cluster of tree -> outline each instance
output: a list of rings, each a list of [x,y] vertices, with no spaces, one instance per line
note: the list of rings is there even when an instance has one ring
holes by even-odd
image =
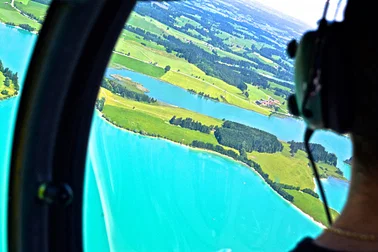
[[[211,130],[215,129],[213,125],[209,126],[203,124],[197,121],[195,121],[191,118],[181,119],[183,118],[176,118],[176,116],[174,116],[170,119],[169,123],[174,125],[178,125],[182,127],[183,128],[187,128],[193,130],[199,131],[203,133],[210,134]]]
[[[215,101],[219,101],[219,98],[217,97],[212,97],[208,94],[203,93],[205,92],[201,92],[197,93],[195,90],[191,89],[188,89],[188,93],[189,92],[193,94],[196,94],[200,96],[205,98],[206,99],[210,99]]]
[[[21,24],[18,26],[30,32],[35,31],[35,30],[36,29],[31,26],[27,24]]]
[[[288,98],[292,93],[293,92],[289,92],[289,91],[278,88],[273,88],[274,92],[275,95],[280,96],[286,98]]]
[[[1,94],[6,96],[7,95],[9,94],[7,90],[3,90],[2,89]]]
[[[5,77],[4,85],[9,87],[10,85],[10,81],[12,81],[15,89],[17,91],[19,90],[19,86],[18,73],[13,73],[9,68],[5,68],[1,60],[0,61],[0,72],[2,72]]]
[[[101,99],[97,99],[95,105],[95,106],[101,113],[103,110],[105,102],[105,98],[103,96]]]
[[[168,64],[164,69],[165,73],[166,73],[171,70],[171,68]]]
[[[283,184],[272,181],[270,178],[265,179],[265,181],[278,193],[282,196],[282,197],[291,202],[293,202],[294,198],[294,197],[283,189],[286,189],[282,186],[289,186],[284,184]]]
[[[245,151],[250,152],[254,151],[272,153],[282,151],[283,147],[282,143],[273,135],[264,131],[231,121],[225,121],[221,127],[216,129],[214,134],[217,140],[220,144],[240,150],[244,149]]]
[[[155,103],[157,100],[148,96],[148,95],[141,93],[136,92],[128,89],[126,85],[123,84],[116,80],[113,80],[105,78],[102,82],[101,86],[116,94],[117,94],[125,98],[131,99],[136,101],[150,103]]]
[[[319,195],[317,193],[310,189],[306,188],[304,189],[301,190],[301,191],[310,195],[318,199],[319,199]]]
[[[232,150],[227,150],[222,147],[223,146],[217,145],[213,146],[215,145],[209,143],[205,143],[200,141],[194,140],[191,145],[193,147],[205,149],[217,152],[224,155],[228,156],[236,160],[238,160],[239,155],[236,152]]]
[[[322,162],[326,163],[330,165],[336,166],[337,162],[337,158],[335,154],[327,152],[323,146],[319,144],[315,144],[311,143],[310,142],[309,147],[315,162]],[[290,145],[290,152],[293,156],[298,150],[306,151],[304,142],[297,142],[291,141],[287,143],[291,144]]]
[[[338,168],[336,167],[337,168],[335,172],[336,173],[342,176],[344,175],[342,171]]]

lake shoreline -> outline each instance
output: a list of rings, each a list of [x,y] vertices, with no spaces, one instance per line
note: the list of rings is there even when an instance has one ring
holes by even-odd
[[[312,221],[314,224],[323,229],[327,228],[321,223],[316,221],[313,217],[306,213],[302,211],[299,207],[295,206],[292,202],[289,201],[284,198],[269,185],[260,174],[251,167],[242,162],[225,155],[223,155],[217,152],[205,149],[200,148],[196,148],[188,145],[178,143],[174,141],[165,138],[140,134],[124,128],[118,126],[112,123],[105,118],[103,113],[99,111],[96,109],[95,113],[98,113],[99,117],[107,123],[108,123],[112,126],[122,131],[126,131],[126,132],[141,136],[159,140],[163,140],[171,143],[188,149],[194,151],[215,154],[221,157],[242,165],[246,167],[257,175],[264,183],[266,185],[270,188],[270,190],[278,196],[292,207],[297,211],[308,219]]]
[[[5,26],[9,26],[14,28],[17,29],[25,31],[34,35],[38,35],[39,34],[38,31],[34,31],[32,32],[22,28],[22,27],[15,25],[11,25],[4,22],[0,21],[0,24],[4,24]]]
[[[185,90],[185,91],[190,93],[191,92],[187,89],[181,87],[174,84],[161,79],[138,72],[132,69],[130,69],[120,64],[115,63],[111,63],[108,69],[124,70],[130,71],[136,73],[147,76],[147,77],[152,78],[159,81],[172,86]],[[277,117],[284,117],[281,115],[282,116],[277,116],[277,113],[272,112],[274,111],[270,111],[269,110],[270,114],[263,114],[257,111],[241,107],[237,105],[226,102],[217,101],[213,99],[209,99],[210,101],[217,102],[225,104],[241,109],[249,111],[251,111],[258,114],[269,118],[270,117],[272,116]],[[288,115],[285,117],[289,118],[293,118],[292,116]],[[115,53],[120,54],[117,52],[113,51],[113,53]],[[119,54],[121,55],[126,57],[125,55]],[[205,99],[207,98],[204,98],[200,96],[201,98]]]

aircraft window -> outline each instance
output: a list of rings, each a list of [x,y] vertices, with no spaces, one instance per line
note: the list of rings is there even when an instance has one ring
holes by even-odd
[[[18,104],[23,86],[23,82],[26,75],[30,58],[47,10],[49,6],[50,0],[0,0],[0,116],[2,121],[0,124],[0,145],[2,152],[0,156],[0,224],[0,252],[6,252],[6,235],[7,223],[6,219],[9,164],[11,153],[11,146]]]
[[[286,101],[288,95],[294,92],[293,77],[293,62],[285,53],[286,44],[293,38],[297,39],[307,30],[314,28],[322,13],[324,2],[313,1],[312,9],[295,1],[286,0],[284,5],[298,5],[312,15],[294,13],[285,7],[286,13],[280,13],[273,5],[278,1],[230,2],[216,1],[151,2],[138,3],[123,30],[115,47],[97,98],[88,150],[84,217],[85,250],[90,251],[233,251],[288,251],[297,241],[306,236],[316,236],[326,224],[326,219],[303,144],[304,122],[289,116]],[[332,210],[332,215],[336,218],[344,205],[349,184],[350,168],[347,163],[352,154],[349,138],[328,132],[318,132],[313,139],[314,154]]]
[[[170,251],[174,250],[217,251],[267,251],[288,250],[301,238],[318,234],[327,222],[302,143],[304,122],[288,115],[286,99],[293,91],[293,61],[286,56],[285,50],[287,42],[314,27],[322,12],[324,1],[313,0],[310,5],[293,0],[245,1],[217,1],[144,2],[138,3],[121,33],[102,83],[96,104],[89,143],[85,183],[84,222],[84,247],[86,251]],[[8,171],[13,131],[20,94],[32,51],[47,10],[50,0],[0,0],[0,114],[3,121],[0,125],[0,144],[4,153],[0,157],[0,223],[6,223]],[[338,136],[330,132],[318,132],[313,139],[314,154],[335,218],[344,205],[349,184],[350,172],[351,145],[348,137]],[[6,251],[6,225],[0,225],[0,252]],[[334,12],[337,7],[334,3],[330,9]]]

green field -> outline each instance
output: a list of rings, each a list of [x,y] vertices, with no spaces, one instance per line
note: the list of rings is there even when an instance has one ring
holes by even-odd
[[[294,205],[295,205],[304,212],[312,217],[317,221],[321,223],[326,226],[328,226],[328,223],[324,209],[323,203],[318,199],[308,194],[294,190],[284,190],[286,191],[293,196],[294,196]],[[338,212],[333,209],[330,209],[333,220],[334,220],[339,216]]]
[[[213,134],[207,134],[192,130],[179,127],[179,126],[170,125],[169,122],[163,120],[157,117],[145,114],[146,113],[136,110],[129,110],[118,107],[107,105],[104,106],[103,113],[106,118],[110,120],[114,124],[123,128],[134,131],[145,131],[148,135],[155,134],[173,141],[184,144],[189,145],[195,140],[200,140],[207,143],[218,144]]]
[[[137,72],[148,75],[153,77],[158,78],[164,75],[165,73],[164,69],[160,67],[155,66],[132,58],[117,54],[113,54],[110,62],[113,64],[118,64]]]
[[[176,17],[176,21],[175,25],[176,25],[180,27],[187,25],[185,24],[190,24],[198,28],[201,28],[202,27],[199,23],[194,20],[190,18],[188,18],[184,16],[179,16],[181,17]]]
[[[259,87],[248,84],[248,88],[247,90],[249,94],[249,100],[254,101],[256,101],[262,99],[268,99],[268,95],[260,88]]]
[[[0,0],[0,21],[6,23],[13,23],[16,25],[24,24],[28,24],[29,25],[37,30],[39,30],[41,26],[40,24],[33,20],[29,18],[24,16],[18,12],[9,4],[10,0]]]
[[[268,109],[263,108],[257,105],[253,102],[249,100],[243,95],[242,95],[240,90],[233,86],[228,85],[225,89],[220,88],[219,86],[213,85],[208,82],[203,81],[202,79],[194,78],[191,76],[184,75],[180,73],[170,71],[164,75],[162,79],[168,82],[181,87],[185,89],[193,89],[199,92],[203,92],[210,95],[210,97],[217,98],[221,101],[237,106],[255,111],[259,113],[267,115],[270,113]],[[231,89],[231,92],[227,91]]]
[[[26,5],[31,2],[29,1],[31,0],[15,0],[15,2],[18,2],[23,4]]]
[[[291,91],[291,89],[287,87],[282,86],[271,81],[268,81],[269,85],[273,88],[279,88],[286,91]]]
[[[164,24],[152,18],[142,16],[134,12],[131,17],[128,21],[127,24],[143,29],[157,35],[161,35],[165,34],[167,35],[171,35],[183,41],[191,41],[198,46],[206,51],[211,52],[208,46],[206,41],[200,40],[188,34],[186,34]],[[220,49],[216,49],[218,55],[231,58],[236,60],[240,60],[247,61],[253,63],[253,62],[245,58],[240,56]]]
[[[105,97],[106,100],[105,105],[116,106],[128,110],[135,110],[140,111],[146,114],[156,117],[165,121],[169,121],[173,116],[185,118],[189,117],[206,125],[216,125],[220,126],[223,122],[221,120],[217,119],[207,116],[188,110],[173,106],[168,105],[154,104],[143,103],[123,98],[119,96],[114,94],[107,89],[101,88],[99,95],[99,97]]]
[[[284,148],[282,152],[272,153],[262,153],[256,152],[248,153],[248,157],[260,164],[262,168],[269,176],[273,181],[290,185],[298,186],[302,189],[307,188],[313,190],[315,186],[313,179],[313,173],[312,168],[307,164],[309,163],[307,155],[304,151],[300,150],[292,157],[290,153],[290,144],[283,142]],[[336,173],[337,168],[328,164],[322,163],[316,163],[320,175],[323,177],[331,176],[339,179],[346,180],[341,174]]]
[[[24,3],[17,3],[16,1],[15,5],[17,8],[24,12],[29,13],[41,20],[44,20],[48,7],[47,5],[41,4],[37,2],[31,1],[30,2],[26,4]]]
[[[134,12],[133,12],[131,16],[129,18],[127,22],[128,25],[132,25],[132,26],[140,28],[150,32],[154,34],[160,35],[164,34],[164,29],[160,28],[154,23],[152,18],[144,17]]]
[[[131,41],[136,42],[140,44],[142,43],[146,44],[146,46],[153,49],[165,51],[166,50],[165,47],[154,42],[145,40],[136,34],[127,30],[123,30],[121,34],[117,43],[120,43],[122,40],[127,41]]]
[[[272,153],[262,153],[256,152],[248,153],[248,157],[253,160],[260,164],[262,168],[269,176],[273,181],[290,185],[298,186],[302,189],[307,188],[313,190],[315,186],[314,182],[311,168],[307,165],[308,161],[306,153],[300,150],[296,153],[294,157],[291,157],[289,144],[283,142],[284,148],[282,152]]]
[[[143,61],[157,63],[157,65],[164,68],[165,66],[170,65],[172,70],[176,71],[180,70],[180,72],[202,76],[206,75],[198,68],[194,65],[181,58],[179,58],[172,54],[170,54],[165,51],[160,50],[148,47],[134,41],[130,41],[121,39],[117,43],[116,48],[115,46],[115,51],[120,52],[125,54],[130,53],[130,56]]]
[[[327,177],[331,176],[342,180],[346,180],[346,178],[342,175],[336,172],[338,169],[334,166],[324,163],[317,163],[317,166],[320,176],[325,177]]]

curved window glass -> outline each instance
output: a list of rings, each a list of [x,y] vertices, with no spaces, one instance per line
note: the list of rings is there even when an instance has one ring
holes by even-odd
[[[11,146],[18,104],[23,85],[23,82],[26,75],[30,58],[37,38],[50,2],[49,0],[0,0],[0,116],[1,120],[0,127],[0,147],[2,151],[2,155],[0,155],[0,224],[0,252],[6,252],[6,230],[7,228],[6,221],[8,181],[9,165],[11,153]]]
[[[304,236],[316,236],[326,224],[326,219],[303,144],[304,122],[288,115],[286,100],[294,91],[293,76],[293,61],[286,56],[286,45],[293,38],[298,39],[307,30],[314,28],[323,11],[324,1],[313,1],[311,10],[298,1],[218,1],[151,2],[138,3],[120,36],[102,83],[96,104],[88,152],[85,204],[85,250],[93,251],[287,251]],[[312,148],[335,219],[344,205],[349,184],[350,168],[346,161],[352,156],[349,138],[324,131],[315,134]],[[293,13],[294,5],[301,8]],[[336,6],[331,6],[330,11],[334,13]]]

